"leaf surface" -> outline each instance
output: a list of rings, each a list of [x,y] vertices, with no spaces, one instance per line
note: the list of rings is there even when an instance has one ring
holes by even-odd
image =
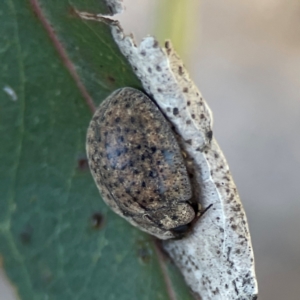
[[[88,102],[91,98],[97,106],[111,91],[123,86],[142,87],[112,39],[108,26],[100,23],[83,21],[76,16],[74,10],[109,13],[104,1],[56,0],[27,1],[23,0],[3,0],[0,4],[1,25],[0,30],[0,169],[0,253],[6,273],[16,287],[20,299],[26,300],[111,299],[133,300],[152,299],[170,299],[170,288],[166,283],[166,277],[170,280],[171,288],[178,299],[193,299],[178,272],[172,265],[165,273],[162,267],[164,263],[152,238],[128,224],[109,210],[101,199],[88,169],[85,157],[85,138],[91,112]]]

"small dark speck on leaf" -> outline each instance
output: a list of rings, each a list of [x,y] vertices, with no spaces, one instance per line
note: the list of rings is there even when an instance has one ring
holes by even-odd
[[[141,263],[146,264],[150,262],[151,258],[151,254],[149,246],[147,242],[145,241],[138,241],[137,244],[137,255]]]
[[[96,229],[100,229],[103,225],[104,223],[104,219],[102,214],[98,212],[97,212],[93,214],[91,218],[92,226],[92,227]]]
[[[107,77],[108,82],[112,84],[114,84],[116,80],[115,78],[109,75]]]
[[[21,243],[25,245],[25,244],[29,244],[31,242],[32,238],[33,231],[31,227],[30,226],[26,226],[23,230],[22,232],[21,230],[20,237]]]
[[[69,15],[72,17],[78,17],[78,14],[73,6],[69,6],[68,11]]]
[[[79,157],[77,161],[77,166],[78,170],[83,171],[84,171],[88,170],[89,166],[88,165],[88,161],[86,157]]]

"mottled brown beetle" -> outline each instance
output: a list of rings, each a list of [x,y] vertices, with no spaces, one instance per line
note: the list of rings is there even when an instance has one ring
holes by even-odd
[[[149,233],[163,239],[179,237],[186,232],[191,222],[195,217],[195,212],[189,201],[192,196],[191,186],[180,149],[170,125],[154,102],[143,93],[135,89],[126,87],[116,91],[103,101],[96,111],[89,125],[86,145],[89,165],[96,184],[105,202],[118,214],[126,219],[132,224]]]

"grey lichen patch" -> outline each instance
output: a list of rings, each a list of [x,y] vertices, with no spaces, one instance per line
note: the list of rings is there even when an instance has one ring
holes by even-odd
[[[147,92],[152,95],[157,104],[174,127],[177,139],[182,149],[186,154],[186,163],[188,170],[193,176],[192,183],[193,193],[203,208],[213,205],[199,220],[194,223],[191,234],[179,240],[169,240],[164,242],[164,247],[179,267],[191,289],[204,299],[254,299],[258,293],[254,267],[253,251],[246,217],[236,188],[230,173],[228,165],[213,135],[212,124],[212,114],[201,94],[190,78],[182,62],[173,50],[170,42],[166,42],[165,49],[158,48],[154,38],[148,36],[137,47],[131,37],[125,35],[118,26],[112,26],[112,33],[122,52],[128,59]],[[141,52],[147,54],[141,56]]]
[[[180,149],[170,125],[158,108],[146,95],[139,91],[131,88],[124,88],[114,92],[96,110],[89,127],[87,137],[87,151],[90,168],[93,176],[105,202],[117,213],[125,218],[134,225],[151,234],[163,239],[178,237],[182,235],[177,229],[190,223],[195,217],[195,213],[192,207],[188,202],[192,195],[190,182]]]
[[[126,36],[117,22],[111,22],[111,27],[113,36],[121,51],[126,56],[134,71],[141,81],[146,92],[151,95],[165,116],[171,124],[177,141],[184,156],[185,163],[192,185],[193,200],[197,201],[203,209],[210,207],[203,216],[194,222],[190,234],[178,240],[171,239],[164,242],[164,247],[180,269],[190,287],[197,295],[206,300],[211,299],[217,300],[230,299],[249,300],[256,299],[258,291],[254,267],[254,258],[246,216],[226,160],[213,135],[212,126],[212,114],[201,94],[190,78],[182,62],[173,50],[170,42],[166,42],[164,49],[159,48],[156,40],[152,37],[147,37],[137,46],[131,36]],[[118,205],[112,201],[112,205],[117,213],[123,215]],[[109,192],[107,186],[102,186],[102,195]],[[132,224],[136,221],[129,217]]]

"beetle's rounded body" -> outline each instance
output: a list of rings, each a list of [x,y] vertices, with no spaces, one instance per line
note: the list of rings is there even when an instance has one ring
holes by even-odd
[[[87,137],[87,152],[90,168],[93,176],[105,202],[117,213],[141,229],[162,239],[166,239],[179,236],[180,229],[185,228],[195,217],[195,213],[192,207],[188,202],[192,196],[191,186],[180,149],[170,125],[156,105],[143,93],[132,88],[122,88],[111,94],[96,110],[89,127]]]

